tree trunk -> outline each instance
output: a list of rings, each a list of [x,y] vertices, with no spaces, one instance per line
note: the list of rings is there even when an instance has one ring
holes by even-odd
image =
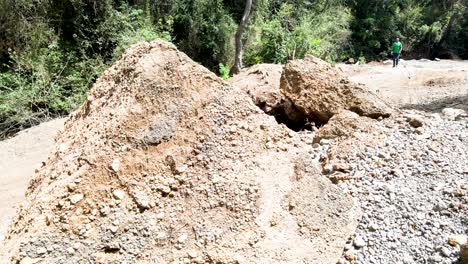
[[[232,76],[239,73],[242,67],[242,48],[243,50],[242,36],[249,21],[252,14],[251,10],[252,6],[252,0],[246,0],[246,3],[243,16],[239,25],[237,31],[235,35],[235,60],[233,65],[230,70],[230,75]]]
[[[453,29],[453,26],[456,20],[458,14],[455,12],[450,18],[446,28],[443,33],[441,38],[436,44],[433,49],[431,54],[430,59],[435,59],[439,54],[443,44],[449,37]]]

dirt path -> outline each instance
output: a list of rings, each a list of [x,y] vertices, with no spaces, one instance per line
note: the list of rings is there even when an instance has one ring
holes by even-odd
[[[13,138],[0,142],[0,241],[4,239],[4,234],[17,205],[23,199],[29,178],[34,172],[35,168],[39,166],[42,161],[46,159],[49,152],[53,146],[55,136],[59,129],[63,127],[64,119],[56,119],[23,131]]]
[[[378,94],[392,104],[398,107],[411,108],[411,109],[435,111],[447,107],[453,107],[468,110],[468,61],[453,61],[443,60],[438,62],[434,61],[420,60],[413,60],[409,61],[403,61],[399,67],[394,69],[391,64],[385,63],[372,63],[364,65],[339,65],[350,77],[353,81],[364,84],[371,90]]]

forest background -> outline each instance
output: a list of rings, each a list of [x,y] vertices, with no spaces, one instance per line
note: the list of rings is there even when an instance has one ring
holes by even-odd
[[[89,88],[105,69],[122,55],[126,48],[139,41],[149,41],[160,38],[170,41],[196,61],[225,78],[229,76],[229,68],[234,60],[235,45],[234,37],[244,11],[245,2],[238,0],[0,0],[0,139],[47,119],[68,114],[82,103]],[[362,63],[372,60],[380,60],[388,58],[392,41],[398,36],[404,44],[403,59],[427,58],[468,59],[468,0],[253,0],[252,16],[242,37],[244,43],[243,56],[244,66],[262,63],[284,63],[288,60],[302,58],[308,53],[331,62],[339,62],[352,58]]]

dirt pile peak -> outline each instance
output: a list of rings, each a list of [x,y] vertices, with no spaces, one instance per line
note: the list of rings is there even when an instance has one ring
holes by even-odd
[[[292,101],[295,106],[303,112],[310,118],[325,123],[334,115],[344,110],[349,110],[363,116],[375,118],[382,116],[386,117],[390,115],[392,111],[390,107],[373,93],[369,91],[364,87],[349,81],[339,69],[328,63],[312,56],[308,56],[302,60],[294,60],[287,63],[284,69],[281,79],[281,91],[285,97]]]
[[[95,84],[86,103],[70,116],[52,154],[31,181],[25,201],[18,211],[0,253],[5,263],[78,263],[84,260],[92,263],[337,263],[345,242],[357,225],[358,210],[348,195],[344,194],[318,171],[318,160],[312,160],[314,149],[302,140],[310,134],[294,133],[258,109],[244,93],[224,82],[206,69],[195,63],[169,43],[157,41],[133,46]]]

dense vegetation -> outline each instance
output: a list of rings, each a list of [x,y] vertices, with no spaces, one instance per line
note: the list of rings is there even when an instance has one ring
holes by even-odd
[[[81,104],[86,92],[95,80],[109,64],[116,60],[127,47],[133,43],[161,38],[171,41],[195,60],[226,77],[234,56],[234,36],[244,10],[243,1],[235,0],[0,0],[0,137],[36,123],[45,118],[66,114]],[[468,58],[468,0],[253,0],[253,16],[244,35],[244,65],[250,65],[265,62],[284,63],[289,59],[302,57],[306,54],[312,54],[330,61],[339,61],[351,57],[362,60],[382,59],[388,56],[392,39],[399,36],[404,42],[404,58],[419,57]]]

